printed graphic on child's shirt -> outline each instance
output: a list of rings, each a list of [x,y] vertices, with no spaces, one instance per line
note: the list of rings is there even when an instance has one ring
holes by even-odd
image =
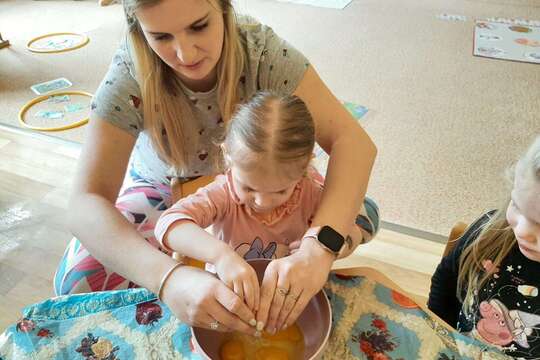
[[[244,259],[248,260],[264,258],[265,259],[274,259],[282,257],[288,255],[288,247],[284,245],[278,244],[275,242],[271,242],[265,246],[264,245],[262,240],[258,237],[256,237],[251,244],[245,243],[238,245],[235,249],[236,252],[241,255]]]
[[[538,359],[540,355],[540,303],[539,294],[536,278],[538,264],[526,259],[517,248],[513,250],[502,264],[495,266],[491,260],[481,261],[485,272],[492,274],[490,278],[483,287],[476,293],[477,297],[473,302],[474,315],[465,316],[461,311],[458,329],[476,338],[500,348],[504,353],[519,359]]]
[[[476,332],[483,340],[491,344],[505,346],[514,342],[527,349],[530,348],[527,337],[532,335],[533,331],[540,323],[540,316],[522,311],[518,310],[510,310],[500,301],[496,299],[480,302],[480,311],[481,319],[477,322]]]

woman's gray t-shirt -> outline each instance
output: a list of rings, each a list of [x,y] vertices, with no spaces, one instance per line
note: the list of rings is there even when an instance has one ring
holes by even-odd
[[[224,124],[220,114],[217,98],[217,88],[204,92],[194,92],[183,86],[186,94],[191,101],[193,108],[194,120],[200,128],[198,132],[200,138],[196,149],[187,149],[187,168],[180,170],[174,169],[159,158],[153,147],[148,133],[144,128],[141,93],[135,74],[135,67],[127,47],[123,45],[117,51],[106,75],[102,81],[93,99],[91,107],[94,114],[137,137],[136,143],[130,159],[130,168],[145,180],[155,183],[168,183],[167,178],[171,176],[184,177],[193,177],[221,172],[217,158],[220,154],[218,142],[223,136]],[[294,93],[309,65],[307,60],[300,52],[276,35],[270,27],[261,24],[249,17],[240,17],[239,22],[239,33],[245,47],[246,55],[245,71],[241,77],[238,90],[240,101],[244,101],[254,95],[257,90],[272,90],[282,95]]]

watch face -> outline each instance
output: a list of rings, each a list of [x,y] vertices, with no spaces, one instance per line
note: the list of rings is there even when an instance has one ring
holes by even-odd
[[[318,240],[325,246],[331,250],[336,253],[340,251],[343,245],[344,241],[344,237],[336,231],[329,226],[323,226],[320,231],[318,235]]]

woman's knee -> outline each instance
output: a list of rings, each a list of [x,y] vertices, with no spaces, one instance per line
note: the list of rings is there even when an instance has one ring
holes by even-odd
[[[129,287],[133,287],[131,282],[122,277],[111,270],[106,268],[88,252],[78,239],[73,238],[66,249],[54,276],[53,283],[54,291],[57,296],[81,293],[86,293],[100,291],[125,289]]]

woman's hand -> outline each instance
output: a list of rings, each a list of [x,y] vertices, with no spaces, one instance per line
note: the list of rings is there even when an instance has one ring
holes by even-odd
[[[261,331],[263,326],[268,332],[273,333],[289,326],[295,322],[313,296],[321,290],[326,282],[335,256],[321,247],[314,238],[305,238],[302,242],[298,251],[291,255],[280,259],[273,260],[266,269],[261,290],[261,300],[257,317],[257,329]]]
[[[229,248],[218,257],[214,264],[218,276],[241,300],[245,302],[253,313],[257,312],[259,305],[259,284],[256,272],[241,256],[232,249]]]
[[[203,270],[188,266],[179,266],[171,275],[164,285],[162,298],[178,319],[192,326],[206,328],[219,331],[230,331],[234,330],[251,335],[255,335],[256,329],[248,324],[254,322],[254,315],[239,297],[221,281],[211,274]]]

